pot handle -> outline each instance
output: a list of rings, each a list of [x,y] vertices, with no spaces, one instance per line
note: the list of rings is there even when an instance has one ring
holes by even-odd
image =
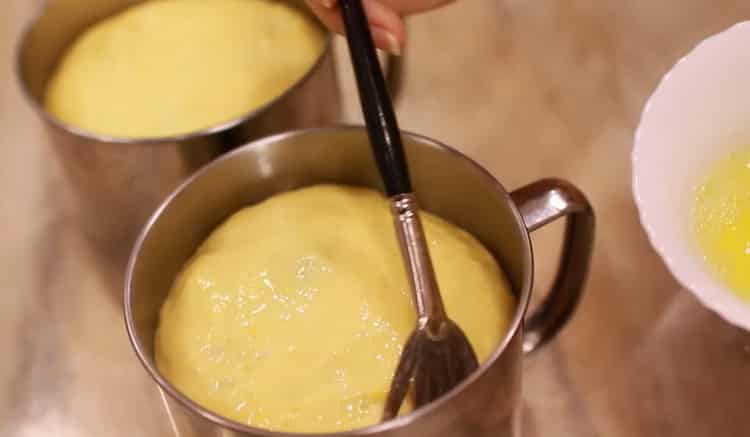
[[[595,218],[591,205],[580,190],[568,182],[557,179],[543,179],[513,191],[511,197],[518,209],[529,232],[536,230],[560,218],[566,218],[563,246],[559,266],[551,289],[546,298],[534,312],[528,316],[525,322],[526,332],[524,336],[523,349],[524,353],[531,353],[553,338],[562,329],[573,313],[580,299],[589,269],[594,240]]]

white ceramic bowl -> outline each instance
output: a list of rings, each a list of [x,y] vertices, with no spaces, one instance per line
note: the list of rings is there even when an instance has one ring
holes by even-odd
[[[740,147],[750,147],[750,22],[743,22],[705,40],[678,62],[664,78],[646,104],[636,133],[632,157],[634,194],[643,226],[651,242],[677,280],[686,288],[692,291],[701,302],[729,322],[750,331],[750,304],[742,301],[716,278],[697,247],[690,226],[694,189],[702,180],[712,165]]]

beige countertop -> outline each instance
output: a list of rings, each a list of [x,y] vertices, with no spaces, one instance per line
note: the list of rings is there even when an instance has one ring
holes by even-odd
[[[632,136],[643,103],[666,69],[703,37],[750,17],[750,3],[743,0],[561,0],[557,1],[465,0],[412,21],[405,92],[398,107],[403,127],[452,144],[484,164],[510,189],[547,175],[563,177],[579,185],[590,197],[599,218],[597,245],[587,294],[573,320],[561,336],[543,352],[527,359],[524,386],[526,436],[625,437],[701,437],[750,435],[750,335],[725,324],[675,283],[650,247],[640,227],[630,191],[630,155]],[[6,437],[169,436],[156,393],[127,343],[112,277],[102,272],[67,211],[66,190],[37,119],[22,99],[12,75],[12,53],[17,34],[39,1],[7,0],[0,21],[0,247],[0,351],[0,435]],[[559,240],[559,226],[535,235],[539,290],[549,283]],[[357,114],[348,82],[347,114]]]

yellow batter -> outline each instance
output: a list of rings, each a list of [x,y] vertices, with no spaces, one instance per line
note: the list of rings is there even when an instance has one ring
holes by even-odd
[[[45,101],[47,110],[62,121],[88,131],[109,136],[142,138],[184,134],[230,121],[245,114],[278,96],[305,74],[317,60],[324,46],[324,34],[317,24],[300,11],[282,1],[264,0],[153,0],[132,7],[89,28],[70,47],[48,85]]]
[[[287,432],[328,432],[369,426],[379,422],[384,400],[404,342],[416,323],[409,289],[396,241],[387,200],[374,191],[340,186],[322,185],[282,194],[236,213],[210,235],[178,277],[162,309],[156,340],[156,361],[161,372],[183,393],[207,408],[242,423]],[[516,305],[505,276],[490,253],[470,234],[432,214],[422,214],[438,278],[449,315],[466,331],[481,361],[488,357],[506,332]]]
[[[741,298],[750,304],[750,150],[737,151],[716,164],[696,193],[694,213],[693,219],[698,241],[706,260],[725,283]]]

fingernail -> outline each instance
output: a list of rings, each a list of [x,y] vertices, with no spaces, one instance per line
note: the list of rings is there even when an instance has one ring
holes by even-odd
[[[401,46],[397,39],[394,35],[390,33],[386,33],[385,35],[388,51],[393,54],[399,56],[401,55]]]
[[[386,30],[375,26],[372,30],[373,36],[375,40],[378,44],[380,48],[385,50],[392,54],[397,56],[401,55],[401,46],[397,38],[393,34]]]

